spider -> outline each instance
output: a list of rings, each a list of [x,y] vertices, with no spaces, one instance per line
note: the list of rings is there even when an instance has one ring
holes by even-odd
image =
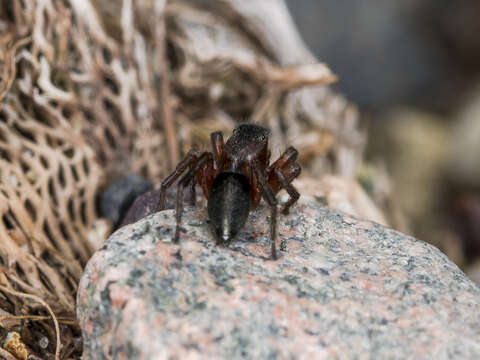
[[[251,209],[255,209],[263,197],[271,209],[270,228],[271,258],[277,260],[276,242],[277,202],[275,196],[281,189],[285,189],[291,198],[283,205],[282,214],[288,214],[290,208],[299,198],[299,193],[291,183],[301,172],[301,167],[296,161],[298,153],[295,148],[289,147],[276,161],[269,165],[270,152],[268,146],[269,130],[258,125],[252,124],[242,124],[235,128],[232,135],[225,144],[222,132],[211,132],[211,145],[213,151],[200,153],[195,150],[191,150],[175,169],[161,184],[157,211],[163,210],[165,206],[166,191],[178,179],[176,199],[176,228],[173,242],[178,244],[182,219],[184,189],[189,188],[189,197],[191,205],[195,205],[195,186],[198,182],[207,200],[208,215],[217,237],[217,244],[228,245],[244,225]]]

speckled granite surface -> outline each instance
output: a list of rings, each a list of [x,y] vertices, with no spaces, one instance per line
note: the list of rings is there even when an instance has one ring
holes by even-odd
[[[261,209],[251,215],[245,229],[228,249],[216,246],[207,223],[205,209],[186,209],[184,231],[179,247],[170,243],[175,223],[172,210],[161,212],[121,229],[111,236],[102,250],[98,251],[88,264],[78,292],[78,318],[84,333],[84,359],[386,359],[480,359],[480,290],[441,252],[423,242],[373,223],[362,221],[313,204],[301,204],[279,222],[279,235],[287,249],[276,262],[269,260],[267,211]]]

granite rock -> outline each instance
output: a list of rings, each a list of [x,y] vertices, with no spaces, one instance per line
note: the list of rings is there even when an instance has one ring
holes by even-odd
[[[175,222],[173,209],[156,213],[116,231],[88,263],[79,287],[77,312],[84,338],[84,359],[332,359],[480,359],[480,289],[463,272],[435,247],[372,222],[364,221],[308,202],[296,205],[289,216],[281,216],[278,224],[279,240],[283,245],[280,260],[269,260],[268,231],[268,209],[261,207],[251,214],[245,228],[227,248],[215,245],[204,208],[186,208],[184,212],[184,228],[179,246],[171,243]]]

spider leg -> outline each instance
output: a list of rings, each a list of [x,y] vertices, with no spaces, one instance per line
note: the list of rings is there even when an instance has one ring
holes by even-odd
[[[166,191],[182,174],[183,172],[197,160],[197,156],[198,154],[196,150],[190,150],[184,159],[179,163],[174,171],[161,183],[160,192],[160,196],[156,210],[157,211],[162,211],[165,207],[165,203]]]
[[[257,162],[253,162],[253,167],[255,174],[262,189],[264,198],[269,205],[271,210],[271,227],[270,231],[271,251],[271,256],[273,260],[277,260],[276,243],[276,238],[277,216],[277,201],[273,191],[267,180],[265,172],[259,165]]]
[[[290,207],[299,199],[300,195],[299,193],[293,185],[289,182],[287,178],[283,173],[283,171],[279,168],[275,168],[274,170],[276,175],[282,186],[287,192],[289,194],[290,198],[283,206],[282,210],[282,214],[287,215],[289,212]]]
[[[268,167],[267,172],[269,174],[276,168],[283,168],[287,165],[290,164],[295,163],[298,155],[298,152],[294,147],[290,146],[290,147],[286,149],[284,153],[273,163]]]
[[[197,158],[195,163],[190,165],[191,166],[188,172],[182,176],[178,183],[177,188],[176,211],[176,227],[175,234],[173,240],[174,243],[178,243],[179,241],[180,232],[183,208],[183,196],[184,190],[191,182],[195,183],[195,174],[206,164],[212,159],[212,153],[204,152]]]
[[[215,163],[215,168],[218,172],[221,167],[222,167],[223,163],[223,162],[224,140],[222,132],[218,131],[211,133],[211,143],[214,161]]]
[[[267,171],[268,181],[275,194],[279,192],[281,189],[285,189],[291,197],[282,208],[282,214],[288,214],[290,208],[298,199],[300,195],[291,182],[294,179],[299,176],[301,169],[300,165],[296,161],[298,154],[297,150],[293,147],[289,147],[277,160],[268,167]]]
[[[217,131],[212,133],[210,137],[211,141],[212,151],[212,155],[209,159],[206,165],[200,171],[195,174],[197,182],[201,187],[206,198],[208,199],[211,187],[216,176],[220,172],[223,167],[223,157],[224,141],[223,136],[221,132]],[[192,186],[196,186],[193,183]]]
[[[190,183],[189,196],[189,205],[191,206],[195,206],[196,204],[196,185],[195,181],[191,181]]]

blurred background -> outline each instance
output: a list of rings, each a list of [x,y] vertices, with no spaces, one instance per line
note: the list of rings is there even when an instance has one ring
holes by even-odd
[[[404,230],[437,246],[466,271],[471,278],[480,284],[480,49],[480,2],[476,0],[451,1],[445,0],[411,0],[395,1],[373,0],[306,0],[300,1],[288,0],[287,3],[298,28],[308,46],[320,60],[326,62],[339,77],[335,88],[360,107],[362,116],[369,125],[367,160],[377,168],[383,168],[392,178],[392,190],[394,201],[405,216]]]

